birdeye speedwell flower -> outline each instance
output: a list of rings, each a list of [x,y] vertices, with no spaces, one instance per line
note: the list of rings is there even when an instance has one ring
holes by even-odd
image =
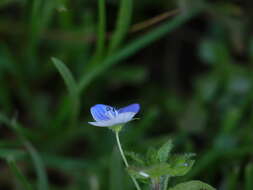
[[[124,124],[134,119],[132,118],[138,113],[140,109],[140,105],[138,104],[132,104],[122,108],[118,109],[115,108],[107,105],[102,104],[98,104],[90,108],[92,116],[95,121],[93,122],[88,122],[89,124],[100,127],[110,127]]]

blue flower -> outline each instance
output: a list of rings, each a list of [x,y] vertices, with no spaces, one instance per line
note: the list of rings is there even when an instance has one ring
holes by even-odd
[[[101,104],[97,104],[90,109],[92,116],[95,121],[96,122],[87,122],[90,124],[95,126],[104,127],[110,127],[124,124],[132,120],[134,116],[138,113],[140,109],[140,105],[138,104],[132,104],[122,108],[118,109],[118,110],[113,107],[106,105]]]

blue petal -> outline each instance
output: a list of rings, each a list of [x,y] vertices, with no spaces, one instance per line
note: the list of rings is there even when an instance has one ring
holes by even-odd
[[[121,113],[129,112],[138,113],[140,109],[140,105],[138,104],[133,104],[129,105],[125,107],[119,109],[118,111],[119,115]]]
[[[104,114],[109,110],[114,108],[113,107],[106,105],[100,104],[98,104],[92,107],[91,108],[90,110],[92,115],[94,119],[94,120],[98,121],[109,120],[110,118]]]

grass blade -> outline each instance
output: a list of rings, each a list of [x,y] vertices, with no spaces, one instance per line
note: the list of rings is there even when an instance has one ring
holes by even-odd
[[[119,13],[118,14],[115,32],[113,34],[109,47],[109,54],[110,54],[117,49],[122,41],[126,35],[130,25],[131,21],[133,5],[131,4],[133,4],[132,0],[121,0],[120,3]]]
[[[23,189],[28,190],[32,190],[32,188],[30,184],[26,178],[22,173],[20,169],[17,167],[16,163],[12,158],[8,158],[7,160],[8,166],[9,164],[10,169],[17,179],[20,184],[23,188]]]
[[[99,17],[98,30],[98,34],[97,49],[97,53],[96,53],[98,57],[102,56],[104,52],[105,43],[106,33],[106,15],[105,0],[99,0],[98,3]]]
[[[77,120],[79,109],[79,97],[77,89],[77,85],[75,80],[71,72],[65,65],[63,62],[56,58],[52,58],[52,60],[55,66],[61,75],[66,85],[69,92],[72,106],[73,111],[72,112],[72,126],[74,126]]]
[[[157,28],[143,36],[137,39],[132,41],[131,43],[127,45],[121,50],[117,52],[113,55],[109,56],[105,59],[103,63],[96,67],[95,67],[87,73],[82,77],[79,83],[78,90],[79,92],[86,88],[89,84],[94,78],[102,73],[107,69],[113,65],[133,55],[148,45],[161,38],[167,34],[168,33],[174,30],[186,22],[193,17],[196,13],[197,12],[194,12],[190,14],[184,14],[180,15],[169,21]]]
[[[47,190],[49,189],[47,177],[45,167],[43,162],[38,152],[37,151],[30,142],[26,141],[24,142],[23,142],[26,148],[30,154],[32,160],[34,164],[35,169],[37,173],[38,179],[38,190]]]
[[[48,190],[49,188],[47,176],[45,168],[42,160],[39,154],[35,148],[33,146],[26,138],[23,134],[21,128],[20,130],[20,125],[15,121],[17,120],[11,120],[7,118],[7,117],[0,113],[0,123],[3,123],[12,129],[14,132],[18,137],[22,143],[23,143],[31,157],[38,177],[38,190]]]

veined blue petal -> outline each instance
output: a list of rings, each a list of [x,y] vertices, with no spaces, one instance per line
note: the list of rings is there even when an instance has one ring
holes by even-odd
[[[127,106],[119,109],[118,111],[119,115],[121,113],[127,112],[131,112],[135,113],[135,114],[139,112],[140,108],[140,105],[138,104],[131,104]]]
[[[93,118],[94,118],[95,121],[100,121],[107,120],[111,119],[104,113],[108,112],[106,110],[107,107],[111,107],[106,105],[100,104],[98,104],[92,107],[91,108],[90,110]]]

